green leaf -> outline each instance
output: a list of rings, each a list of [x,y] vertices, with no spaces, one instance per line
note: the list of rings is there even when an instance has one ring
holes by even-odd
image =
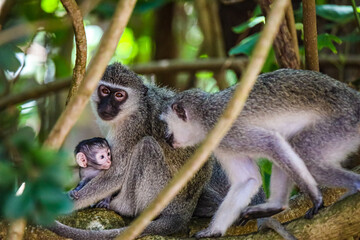
[[[59,0],[41,0],[41,8],[47,13],[54,13],[56,10],[58,6],[59,2]]]
[[[336,54],[337,52],[337,50],[333,43],[334,42],[341,44],[342,43],[341,39],[333,35],[326,33],[324,34],[322,34],[318,35],[318,47],[319,51],[323,49],[324,48],[329,48],[332,52]]]
[[[346,6],[330,4],[323,4],[325,5],[320,5],[316,6],[316,11],[317,15],[325,19],[338,23],[345,23],[351,21],[354,17],[352,6]],[[360,8],[358,8],[358,12],[359,10]]]
[[[244,54],[248,56],[250,56],[253,49],[258,40],[260,35],[259,33],[256,33],[242,40],[239,44],[229,50],[229,55]]]
[[[260,23],[264,23],[265,25],[265,18],[264,16],[260,16],[258,17],[254,17],[248,20],[248,21],[237,26],[232,29],[235,33],[242,33],[248,29],[253,27]]]

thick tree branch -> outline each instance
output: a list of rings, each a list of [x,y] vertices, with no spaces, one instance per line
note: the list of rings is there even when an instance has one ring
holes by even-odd
[[[80,86],[78,93],[74,98],[72,98],[50,133],[48,138],[45,142],[44,145],[51,148],[56,149],[60,148],[65,138],[79,117],[89,99],[97,84],[104,72],[106,67],[114,52],[121,36],[135,6],[136,0],[122,0],[119,1],[109,27],[103,36],[98,50],[96,54],[89,65],[88,70],[84,79]]]
[[[66,105],[72,97],[78,92],[78,89],[84,77],[86,69],[87,53],[87,44],[85,30],[83,22],[83,18],[80,10],[75,0],[61,0],[61,1],[67,12],[72,22],[74,31],[76,46],[76,57],[75,66],[73,72],[73,78],[69,93],[66,102]]]
[[[170,182],[160,193],[156,198],[130,226],[116,239],[121,239],[125,240],[133,239],[141,233],[154,217],[156,217],[186,184],[203,165],[224,136],[231,127],[236,118],[240,113],[262,67],[266,59],[268,52],[279,29],[280,24],[284,16],[284,13],[289,1],[287,0],[275,0],[273,9],[269,14],[268,19],[253,52],[252,57],[241,79],[239,86],[237,87],[233,96],[219,121],[195,153],[185,164],[174,177]]]
[[[315,0],[303,0],[303,19],[304,35],[305,55],[306,61],[305,59],[306,69],[310,70],[319,71],[318,53],[317,40],[317,24],[316,17]]]

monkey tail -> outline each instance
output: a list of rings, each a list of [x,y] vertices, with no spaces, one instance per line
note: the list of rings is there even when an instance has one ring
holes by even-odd
[[[70,238],[76,240],[87,240],[92,239],[103,240],[112,239],[116,237],[118,235],[126,229],[124,228],[113,229],[105,230],[87,230],[75,228],[65,225],[57,221],[55,221],[55,223],[49,227],[47,227],[48,229],[62,237]]]

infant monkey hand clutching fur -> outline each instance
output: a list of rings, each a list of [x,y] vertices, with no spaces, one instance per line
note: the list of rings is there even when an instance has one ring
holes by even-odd
[[[111,153],[109,144],[105,138],[95,137],[96,138],[87,139],[82,141],[76,146],[74,151],[76,162],[80,168],[79,171],[80,181],[76,188],[69,192],[69,196],[74,199],[78,199],[78,191],[84,187],[89,181],[98,175],[101,171],[109,169],[111,165]],[[108,208],[111,200],[111,196],[109,196],[94,205],[98,207]]]
[[[288,204],[289,193],[293,182],[299,186],[302,191],[309,195],[314,205],[306,214],[306,218],[311,218],[323,205],[322,196],[318,188],[318,184],[334,187],[343,187],[348,189],[348,195],[360,191],[360,175],[346,170],[340,167],[340,163],[351,153],[357,150],[360,143],[360,94],[347,86],[321,73],[302,70],[283,69],[260,75],[257,80],[241,113],[230,130],[213,152],[228,175],[231,185],[230,190],[216,213],[214,218],[208,228],[198,233],[196,237],[205,237],[223,235],[228,227],[240,216],[242,223],[253,218],[267,217],[282,211]],[[236,86],[234,86],[213,95],[199,90],[189,90],[175,96],[161,117],[168,125],[168,142],[174,147],[183,147],[195,145],[203,140],[207,134],[215,125],[233,94]],[[270,189],[270,197],[266,203],[254,206],[248,206],[251,198],[261,185],[262,180],[254,160],[264,156],[273,162]]]

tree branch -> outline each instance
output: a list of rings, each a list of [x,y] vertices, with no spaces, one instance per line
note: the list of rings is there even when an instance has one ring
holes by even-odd
[[[194,72],[203,70],[216,71],[219,69],[232,69],[241,73],[242,71],[248,63],[248,57],[238,57],[236,58],[218,58],[200,59],[192,61],[174,60],[164,60],[157,62],[152,62],[144,64],[137,64],[130,67],[136,73],[145,75],[162,73],[165,72],[171,72],[175,74],[179,72]],[[20,93],[2,98],[0,98],[0,110],[25,101],[42,97],[51,93],[63,90],[69,87],[71,79],[61,80],[39,86],[34,89],[30,89]],[[347,56],[345,59],[333,55],[325,56],[320,56],[320,65],[334,65],[343,64],[344,66],[355,67],[360,67],[360,57],[356,55]],[[65,81],[62,84],[61,81]]]
[[[285,68],[300,69],[300,60],[296,54],[294,46],[293,37],[289,30],[288,25],[286,18],[284,18],[281,23],[279,31],[274,41],[274,48],[277,61],[281,68]],[[270,6],[272,2],[271,0],[258,0],[261,7],[263,14],[267,16],[270,10]],[[289,10],[291,6],[287,8],[286,14],[289,15]]]
[[[120,0],[118,3],[113,17],[109,27],[103,36],[98,51],[90,63],[85,77],[80,87],[77,95],[71,99],[69,103],[53,128],[44,144],[46,146],[55,149],[60,148],[65,138],[79,117],[95,88],[115,50],[121,36],[134,8],[136,0]]]
[[[305,56],[306,62],[305,60],[306,68],[307,69],[317,71],[319,71],[318,53],[317,40],[317,24],[316,17],[315,0],[303,0],[303,20],[304,34]]]
[[[67,80],[61,80],[38,86],[18,94],[6,96],[2,98],[0,98],[0,110],[1,110],[14,105],[28,100],[35,99],[39,98],[69,87],[70,85],[70,79],[65,79]]]
[[[179,171],[170,182],[159,194],[156,198],[142,213],[117,239],[133,239],[141,233],[154,217],[156,217],[186,184],[203,165],[206,161],[212,152],[217,146],[230,128],[242,109],[248,96],[265,61],[269,50],[278,31],[281,22],[284,16],[284,13],[289,1],[287,0],[275,0],[273,8],[269,14],[268,20],[254,49],[253,54],[248,66],[243,74],[239,85],[236,89],[234,94],[223,114],[214,128],[194,154]]]
[[[72,21],[74,32],[76,44],[76,57],[75,66],[73,72],[73,78],[72,82],[66,102],[67,105],[69,101],[78,91],[78,89],[84,77],[86,69],[87,53],[87,44],[85,30],[83,22],[83,18],[80,10],[75,0],[61,0],[61,1],[67,12],[69,16]]]

